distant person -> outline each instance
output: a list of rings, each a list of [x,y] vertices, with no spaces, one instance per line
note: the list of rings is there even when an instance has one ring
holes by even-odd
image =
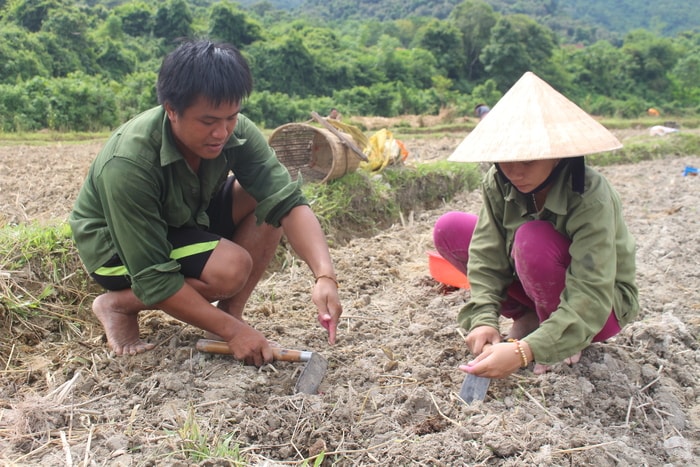
[[[481,103],[476,105],[474,109],[474,113],[480,120],[482,119],[489,113],[490,109],[486,104]]]
[[[465,343],[475,358],[459,369],[483,377],[502,378],[535,361],[534,372],[540,374],[550,370],[550,366],[562,361],[571,364],[578,362],[582,351],[593,342],[605,341],[638,316],[639,307],[635,260],[635,242],[626,225],[619,195],[604,176],[585,164],[583,155],[616,149],[622,146],[610,132],[582,110],[529,71],[506,93],[489,114],[463,141],[449,159],[453,161],[493,163],[482,183],[483,204],[478,215],[455,211],[444,214],[436,222],[433,234],[436,250],[469,278],[471,291],[469,301],[458,313],[458,323],[468,331]],[[501,316],[514,320],[506,337],[501,336],[498,321]]]
[[[336,274],[321,227],[298,186],[274,154],[263,133],[239,110],[252,91],[252,80],[247,61],[234,46],[202,40],[184,43],[164,58],[157,80],[158,106],[132,118],[113,133],[92,164],[69,219],[79,254],[90,275],[108,291],[94,299],[93,310],[105,329],[108,343],[117,355],[143,353],[155,345],[140,340],[138,315],[141,310],[159,309],[180,320],[200,328],[228,343],[232,356],[246,363],[259,366],[273,359],[270,341],[243,320],[244,307],[274,254],[284,232],[295,252],[307,263],[316,278],[311,297],[318,310],[318,321],[328,332],[329,343],[335,343],[337,325],[342,311],[337,289]]]
[[[342,120],[342,117],[336,107],[332,108],[327,117],[329,119],[340,121]]]

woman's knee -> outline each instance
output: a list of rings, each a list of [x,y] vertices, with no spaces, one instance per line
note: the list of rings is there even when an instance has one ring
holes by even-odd
[[[436,222],[433,231],[433,237],[434,243],[439,252],[442,245],[466,244],[470,243],[478,218],[476,215],[470,213],[458,211],[451,211],[442,215]]]
[[[539,263],[551,261],[561,265],[566,264],[571,260],[568,252],[571,241],[566,237],[555,229],[550,222],[538,220],[533,220],[525,223],[518,228],[514,234],[512,255],[516,263],[531,262]]]

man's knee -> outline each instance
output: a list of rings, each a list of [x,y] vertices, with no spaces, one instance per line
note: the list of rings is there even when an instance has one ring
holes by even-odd
[[[221,298],[226,298],[234,295],[242,289],[247,282],[251,273],[253,265],[253,260],[250,254],[246,250],[231,242],[222,239],[214,250],[202,273],[200,280],[205,283],[212,293]]]

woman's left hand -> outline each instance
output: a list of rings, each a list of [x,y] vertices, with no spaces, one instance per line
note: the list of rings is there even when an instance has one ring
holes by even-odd
[[[475,358],[464,365],[460,365],[459,369],[463,371],[477,376],[491,378],[503,378],[508,376],[520,368],[522,361],[516,344],[511,342],[504,342],[491,345],[484,348],[483,352]]]

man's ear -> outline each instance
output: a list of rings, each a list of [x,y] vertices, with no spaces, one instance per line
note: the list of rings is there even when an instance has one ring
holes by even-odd
[[[166,102],[163,106],[167,114],[169,119],[172,121],[176,118],[177,114],[170,104]]]

